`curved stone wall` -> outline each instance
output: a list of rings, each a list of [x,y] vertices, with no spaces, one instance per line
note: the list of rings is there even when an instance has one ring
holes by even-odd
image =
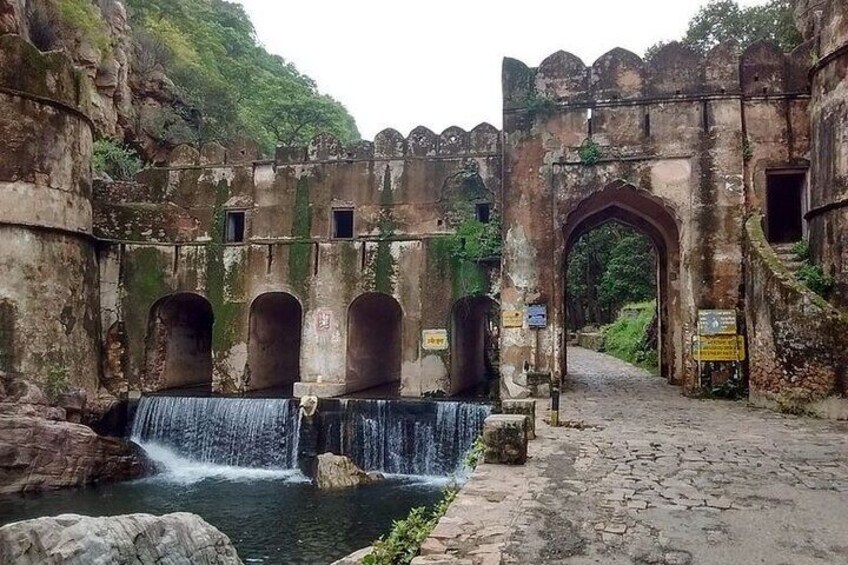
[[[812,98],[810,106],[811,140],[810,210],[807,216],[810,229],[810,241],[815,260],[837,283],[835,302],[842,307],[848,306],[848,4],[841,0],[829,0],[821,3],[809,2],[804,11],[799,10],[799,21],[808,33],[814,34],[811,39],[815,63],[810,72],[812,84]]]
[[[746,223],[747,267],[745,271],[746,296],[750,307],[746,308],[748,333],[750,399],[753,403],[790,412],[810,412],[822,417],[848,419],[848,367],[844,364],[848,356],[848,317],[797,281],[781,262],[766,241],[762,228],[762,216],[754,215]]]
[[[30,373],[44,377],[49,373],[66,375],[72,383],[93,391],[98,384],[98,272],[92,235],[90,164],[92,149],[92,128],[85,112],[86,93],[70,61],[58,53],[42,53],[17,35],[0,36],[0,138],[4,148],[0,158],[0,199],[4,204],[0,212],[0,271],[4,273],[0,290],[0,369]]]

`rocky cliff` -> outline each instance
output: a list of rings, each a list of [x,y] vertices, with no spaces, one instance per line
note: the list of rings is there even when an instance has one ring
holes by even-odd
[[[140,449],[120,439],[99,436],[90,427],[77,423],[85,407],[85,396],[82,391],[61,395],[53,402],[38,387],[20,376],[0,373],[0,494],[34,492],[137,477],[145,473],[148,469]]]

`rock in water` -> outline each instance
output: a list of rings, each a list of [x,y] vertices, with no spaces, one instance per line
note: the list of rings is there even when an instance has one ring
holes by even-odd
[[[16,522],[0,528],[0,563],[13,563],[17,565],[102,565],[112,564],[163,565],[230,565],[242,564],[228,537],[198,516],[190,513],[174,513],[159,517],[147,514],[134,514],[110,517],[89,517],[70,514]]]
[[[99,482],[130,479],[143,475],[147,469],[140,449],[122,440],[98,436],[94,431],[84,425],[33,417],[8,417],[0,415],[0,494],[31,492],[77,486]]]
[[[314,483],[320,489],[337,489],[369,484],[383,480],[383,476],[379,473],[368,473],[362,470],[346,456],[341,456],[330,453],[324,453],[317,456],[316,469],[314,476]]]

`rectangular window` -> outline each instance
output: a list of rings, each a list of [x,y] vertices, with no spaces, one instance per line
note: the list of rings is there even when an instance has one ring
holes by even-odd
[[[803,239],[803,220],[805,173],[798,171],[776,171],[767,173],[766,200],[766,227],[768,240],[772,243],[793,243]]]
[[[491,219],[491,207],[489,203],[476,203],[476,217],[478,222],[485,223],[489,223]]]
[[[354,211],[351,209],[337,209],[333,211],[333,238],[338,239],[352,239],[354,236]]]
[[[228,211],[226,214],[226,222],[225,243],[238,243],[244,241],[245,231],[245,211]]]

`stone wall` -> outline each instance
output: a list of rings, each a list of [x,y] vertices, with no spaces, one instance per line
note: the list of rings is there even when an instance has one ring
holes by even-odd
[[[257,161],[257,148],[248,142],[228,148],[213,144],[201,148],[179,147],[170,156],[168,167],[144,170],[135,183],[113,183],[96,187],[96,236],[108,243],[101,254],[102,319],[106,349],[114,353],[106,376],[115,375],[115,386],[152,390],[161,385],[149,367],[151,307],[162,298],[177,292],[194,292],[210,301],[215,318],[212,341],[215,390],[230,391],[251,389],[249,350],[251,307],[258,296],[281,291],[295,297],[304,312],[298,393],[338,394],[346,390],[348,310],[358,296],[374,292],[391,296],[402,309],[402,394],[415,396],[449,389],[450,352],[423,352],[421,330],[449,328],[453,303],[469,294],[496,294],[495,269],[482,264],[458,264],[445,248],[477,202],[488,202],[497,216],[500,192],[500,132],[485,124],[470,132],[451,127],[440,135],[418,127],[406,138],[391,129],[380,133],[375,140],[344,148],[333,136],[319,135],[308,147],[280,149],[274,161]],[[338,239],[331,234],[333,210],[354,209],[354,238]],[[245,240],[236,244],[223,241],[227,211],[240,211],[245,213]]]
[[[841,307],[848,306],[848,132],[848,40],[848,5],[841,0],[799,1],[797,11],[799,26],[806,34],[813,64],[809,74],[812,81],[812,99],[810,107],[811,145],[810,205],[808,215],[810,242],[815,262],[837,281],[834,303]]]
[[[753,215],[746,223],[746,248],[748,260],[746,271],[747,322],[750,376],[750,400],[757,404],[792,412],[810,412],[823,417],[848,419],[848,336],[848,317],[797,281],[780,261],[764,238],[761,215]]]
[[[501,351],[503,392],[510,396],[527,395],[526,374],[533,372],[551,372],[557,377],[565,372],[563,276],[569,246],[579,235],[611,218],[635,226],[652,238],[660,257],[662,375],[692,391],[699,387],[690,348],[698,308],[743,308],[742,239],[745,210],[761,200],[765,168],[790,165],[804,154],[806,143],[804,110],[808,99],[802,52],[786,56],[768,44],[753,45],[739,59],[731,45],[719,45],[703,58],[679,44],[671,43],[645,62],[635,54],[616,48],[587,68],[575,55],[556,52],[534,69],[510,58],[504,61],[504,252],[502,308],[519,311],[528,303],[548,304],[550,325],[537,336],[527,328],[503,329]]]
[[[97,388],[99,336],[97,285],[98,275],[92,232],[90,165],[92,146],[92,124],[86,116],[88,96],[83,81],[65,56],[56,52],[43,54],[17,35],[0,35],[0,138],[4,142],[0,159],[0,198],[4,204],[0,212],[0,271],[4,274],[0,287],[0,369],[42,375],[49,371],[65,373],[71,382],[92,392]]]

